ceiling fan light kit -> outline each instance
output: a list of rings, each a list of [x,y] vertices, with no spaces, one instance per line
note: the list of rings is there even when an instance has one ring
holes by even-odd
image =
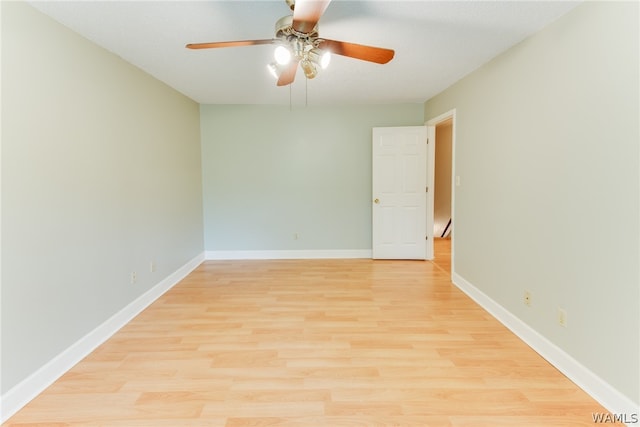
[[[282,45],[280,45],[275,49],[274,53],[274,57],[276,61],[279,65],[288,65],[291,60],[291,53],[289,49]]]
[[[313,79],[317,74],[317,67],[310,61],[306,59],[300,62],[301,68],[302,68],[307,79]]]
[[[306,78],[311,79],[317,76],[319,69],[327,69],[331,59],[331,53],[352,58],[380,64],[385,64],[393,58],[394,50],[320,38],[318,31],[318,22],[331,0],[284,0],[294,13],[277,20],[275,27],[275,38],[271,39],[202,43],[186,44],[188,49],[201,49],[270,44],[278,45],[273,53],[275,61],[267,65],[268,70],[277,80],[277,86],[289,85],[294,81],[298,63],[302,69]]]
[[[269,64],[268,63],[267,68],[270,74],[277,80],[282,72],[282,68],[277,62],[273,62]]]

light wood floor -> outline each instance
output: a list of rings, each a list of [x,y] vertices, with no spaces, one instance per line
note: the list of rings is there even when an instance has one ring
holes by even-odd
[[[436,262],[349,260],[206,262],[13,417],[6,426],[227,426],[319,427],[324,426],[593,426],[592,413],[606,411],[449,282],[449,259],[445,248],[439,248]]]

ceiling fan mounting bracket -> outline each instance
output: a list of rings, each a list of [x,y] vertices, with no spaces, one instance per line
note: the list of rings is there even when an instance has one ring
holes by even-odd
[[[293,27],[293,15],[288,15],[281,18],[276,22],[275,27],[275,33],[277,38],[283,38],[291,36],[294,36],[299,39],[312,39],[318,37],[318,25],[316,24],[311,32],[307,33],[296,31]]]

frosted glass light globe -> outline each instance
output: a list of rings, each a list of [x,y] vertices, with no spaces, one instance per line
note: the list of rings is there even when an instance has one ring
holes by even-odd
[[[275,50],[274,53],[274,57],[277,63],[281,65],[285,65],[289,63],[291,59],[291,53],[286,47],[282,46],[278,46]]]

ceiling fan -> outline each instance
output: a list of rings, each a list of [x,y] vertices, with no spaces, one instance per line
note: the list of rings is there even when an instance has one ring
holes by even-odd
[[[275,27],[275,38],[269,39],[200,43],[192,43],[185,46],[190,49],[203,49],[272,44],[278,45],[274,53],[276,61],[268,65],[269,70],[277,79],[277,86],[283,86],[291,84],[294,80],[299,63],[307,78],[314,78],[318,72],[318,67],[324,68],[328,65],[331,54],[335,54],[380,64],[388,63],[394,56],[394,50],[328,39],[319,37],[318,28],[318,22],[325,11],[331,0],[284,0],[294,13],[277,20]]]

